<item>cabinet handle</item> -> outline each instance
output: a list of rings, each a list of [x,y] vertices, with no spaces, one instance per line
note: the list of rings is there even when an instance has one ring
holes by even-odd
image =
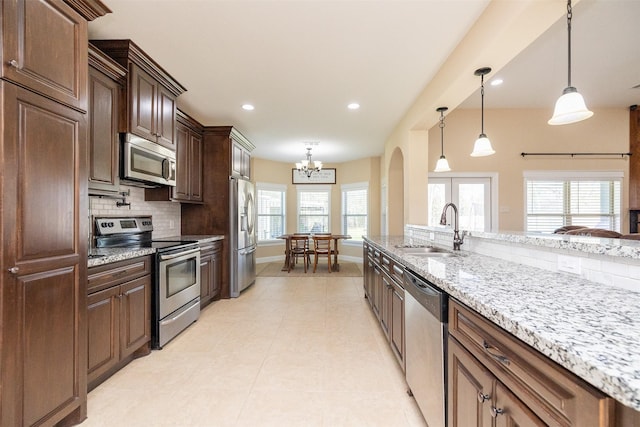
[[[477,396],[479,402],[482,403],[483,403],[491,398],[492,397],[488,394],[484,394],[480,391]]]
[[[13,60],[8,61],[8,64],[13,67],[18,69],[20,68],[19,65],[18,61],[15,60],[15,59],[11,59]]]
[[[490,413],[492,418],[497,418],[498,415],[504,414],[504,410],[501,408],[497,408],[493,406],[490,409]]]
[[[505,356],[499,353],[499,350],[495,347],[483,340],[483,347],[488,354],[495,359],[505,365],[509,365],[510,363],[509,359]]]
[[[12,274],[17,274],[19,272],[19,268],[17,267],[12,267],[7,270]]]

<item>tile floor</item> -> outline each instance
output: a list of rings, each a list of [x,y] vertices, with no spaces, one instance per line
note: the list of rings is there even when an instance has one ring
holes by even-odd
[[[240,298],[215,302],[204,309],[199,320],[161,350],[134,361],[91,392],[88,397],[88,418],[81,427],[106,426],[158,426],[210,427],[239,426],[346,426],[350,427],[365,426],[426,426],[413,399],[407,395],[403,375],[363,295],[361,277],[337,278],[260,278],[253,286],[243,292]]]

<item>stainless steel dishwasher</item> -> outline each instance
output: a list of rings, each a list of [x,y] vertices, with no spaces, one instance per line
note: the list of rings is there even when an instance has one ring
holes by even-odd
[[[411,271],[407,271],[405,275],[405,322],[406,380],[409,387],[409,393],[413,395],[429,427],[446,427],[446,357],[447,317],[448,295]]]

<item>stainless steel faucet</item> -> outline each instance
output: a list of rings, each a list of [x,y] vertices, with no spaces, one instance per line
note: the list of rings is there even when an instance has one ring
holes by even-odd
[[[458,213],[458,209],[454,203],[447,203],[444,207],[442,212],[440,221],[440,225],[446,225],[446,213],[448,207],[452,207],[454,212],[454,227],[453,250],[460,250],[460,246],[464,243],[464,231],[462,237],[460,237],[458,227],[458,219],[459,221]]]

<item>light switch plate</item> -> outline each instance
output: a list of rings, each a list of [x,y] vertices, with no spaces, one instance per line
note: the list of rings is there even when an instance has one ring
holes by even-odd
[[[557,263],[558,262],[557,266],[558,270],[575,274],[580,275],[581,273],[581,258],[577,257],[568,256],[562,255],[558,255]]]

